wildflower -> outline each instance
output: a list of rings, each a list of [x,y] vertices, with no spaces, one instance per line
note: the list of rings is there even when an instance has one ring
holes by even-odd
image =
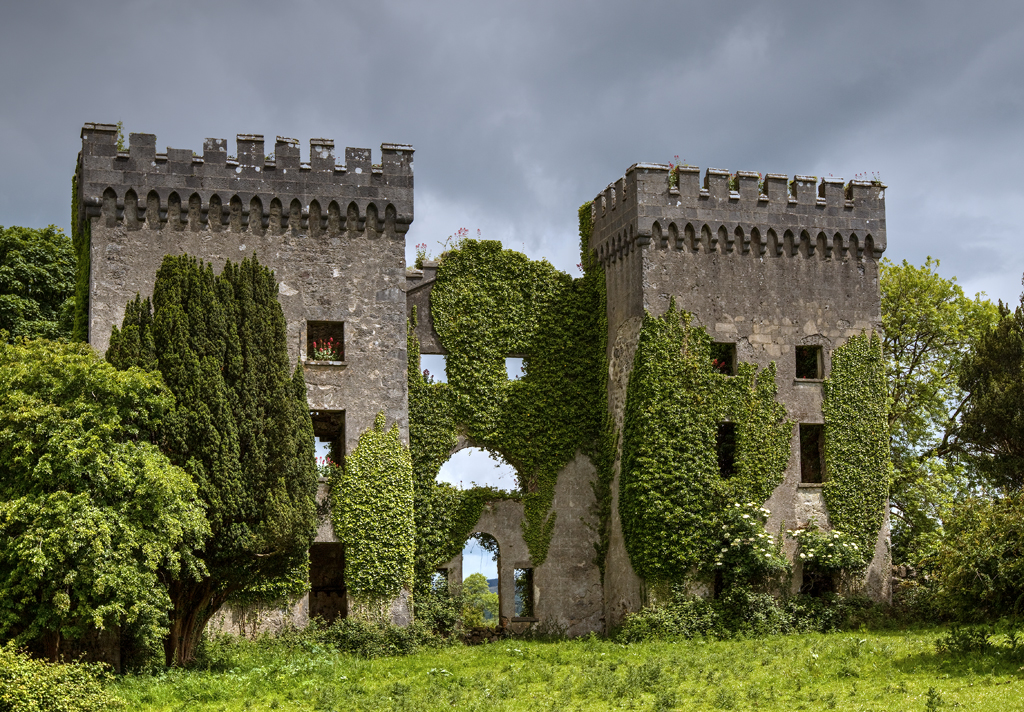
[[[800,553],[800,558],[806,558],[805,554],[804,553]]]

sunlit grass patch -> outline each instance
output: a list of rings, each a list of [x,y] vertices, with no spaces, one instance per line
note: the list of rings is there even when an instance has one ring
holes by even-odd
[[[115,684],[116,692],[139,710],[514,710],[556,709],[569,710],[635,709],[650,710],[918,710],[952,708],[1006,712],[1018,707],[1024,692],[1020,657],[991,651],[965,654],[937,653],[935,642],[943,631],[936,629],[897,633],[809,634],[734,641],[620,644],[596,638],[550,643],[512,640],[490,645],[423,650],[405,657],[366,659],[327,650],[306,650],[270,642],[234,642],[224,656],[231,668],[207,670],[174,670],[155,676],[126,676]]]

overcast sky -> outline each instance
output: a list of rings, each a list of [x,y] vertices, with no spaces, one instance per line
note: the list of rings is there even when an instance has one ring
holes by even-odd
[[[637,161],[667,162],[676,156],[701,167],[852,177],[856,173],[877,174],[887,185],[888,257],[920,263],[930,253],[969,290],[1017,302],[1024,262],[1020,231],[1024,191],[1024,2],[591,2],[198,2],[34,2],[8,3],[0,29],[0,225],[69,225],[70,182],[84,121],[123,122],[127,131],[157,134],[157,145],[202,150],[203,139],[251,132],[298,137],[307,161],[309,137],[332,137],[338,146],[372,146],[376,163],[382,141],[415,144],[416,207],[407,246],[425,242],[432,249],[462,226],[574,273],[578,257],[576,209]]]

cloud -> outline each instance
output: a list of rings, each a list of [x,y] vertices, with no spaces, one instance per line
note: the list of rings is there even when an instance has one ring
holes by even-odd
[[[576,208],[638,161],[668,161],[676,154],[702,167],[845,176],[876,171],[887,184],[888,257],[921,262],[928,253],[943,260],[942,272],[1016,302],[1024,263],[1017,234],[1024,205],[1018,172],[1024,150],[1024,7],[1015,2],[707,3],[685,2],[528,2],[493,4],[462,2],[112,2],[87,3],[24,2],[7,9],[0,35],[2,105],[0,123],[0,224],[69,225],[69,187],[83,121],[124,121],[127,130],[157,134],[158,145],[201,149],[203,138],[249,132],[300,137],[306,154],[309,137],[333,137],[339,145],[378,147],[381,142],[408,142],[416,145],[416,216],[408,242],[434,245],[463,226],[571,271],[577,261]]]

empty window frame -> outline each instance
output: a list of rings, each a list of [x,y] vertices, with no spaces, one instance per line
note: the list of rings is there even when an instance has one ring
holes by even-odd
[[[446,356],[442,354],[421,354],[420,359],[420,369],[427,383],[447,383],[446,364]]]
[[[731,422],[721,422],[718,426],[716,438],[716,449],[720,476],[724,478],[730,478],[735,474],[736,464],[736,453],[737,431],[736,424]]]
[[[309,574],[310,578],[309,611],[310,618],[318,617],[327,622],[346,617],[348,612],[345,579],[345,553],[344,544],[319,542],[311,545],[309,551]]]
[[[825,477],[824,458],[824,426],[820,424],[804,424],[799,425],[800,437],[801,469],[801,482],[807,484],[819,484],[823,482]]]
[[[534,570],[531,568],[518,568],[514,570],[515,594],[515,605],[514,618],[534,618]]]
[[[823,378],[823,358],[821,346],[796,346],[796,379],[819,379]]]
[[[317,362],[341,362],[345,361],[344,342],[344,322],[334,321],[306,321],[306,360]]]
[[[736,343],[712,343],[711,352],[712,368],[716,371],[725,375],[735,375],[736,361]]]
[[[345,411],[310,411],[315,439],[317,462],[318,466],[333,465],[342,465],[345,453]]]
[[[521,378],[525,375],[525,365],[523,357],[505,357],[505,363],[506,373],[509,380],[517,380]]]

